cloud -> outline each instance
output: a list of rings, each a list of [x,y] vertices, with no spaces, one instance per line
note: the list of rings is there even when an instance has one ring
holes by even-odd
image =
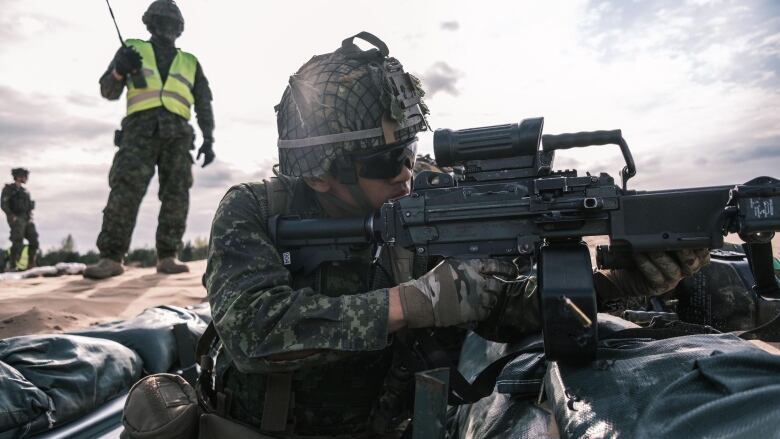
[[[427,95],[431,97],[439,92],[444,92],[457,97],[460,93],[457,87],[457,81],[464,75],[459,71],[452,67],[444,61],[439,61],[434,64],[423,74],[422,79]]]
[[[0,151],[12,155],[18,155],[26,151],[34,151],[39,152],[46,148],[67,142],[76,142],[94,139],[100,136],[110,136],[114,128],[113,124],[69,114],[59,104],[45,96],[34,94],[23,94],[9,87],[0,85]]]
[[[93,107],[98,105],[103,102],[101,102],[101,98],[93,95],[89,95],[81,93],[74,93],[69,94],[66,98],[66,102],[70,103],[84,107]]]
[[[756,160],[777,160],[780,164],[780,136],[769,139],[762,140],[757,144],[740,149],[739,153],[734,157],[734,152],[730,150],[728,155],[733,157],[730,159],[741,162]]]
[[[13,1],[6,0],[0,3],[0,8],[2,8],[4,13],[0,15],[0,40],[4,41],[0,48],[5,47],[10,43],[31,39],[44,32],[51,33],[58,32],[68,27],[65,21],[54,16],[37,13],[19,13],[11,12],[15,6],[23,4],[21,0]]]
[[[268,162],[262,163],[254,172],[245,172],[227,163],[220,161],[218,157],[217,160],[206,168],[198,169],[195,184],[196,189],[212,189],[216,188],[224,190],[233,185],[250,181],[258,181],[273,175],[271,169],[272,163]]]
[[[440,23],[440,27],[442,30],[451,31],[457,31],[460,27],[460,25],[458,21],[454,20],[450,21],[445,21]]]
[[[605,61],[624,60],[643,55],[652,54],[660,59],[676,59],[688,64],[688,72],[692,79],[703,84],[724,81],[737,84],[752,84],[763,87],[773,88],[780,85],[780,78],[776,73],[780,64],[780,3],[775,0],[761,0],[742,2],[736,0],[680,2],[676,0],[662,0],[651,2],[613,2],[605,0],[594,0],[589,3],[583,27],[588,44],[597,50]]]

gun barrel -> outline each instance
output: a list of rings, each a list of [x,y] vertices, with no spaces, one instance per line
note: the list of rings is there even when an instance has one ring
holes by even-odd
[[[371,242],[373,235],[373,216],[335,219],[290,219],[274,217],[270,221],[270,228],[278,246],[295,246],[313,244],[313,241],[326,239],[336,242],[354,243],[361,242]]]
[[[536,156],[541,141],[543,125],[543,118],[532,118],[523,120],[520,124],[509,124],[458,130],[442,129],[436,130],[434,137],[434,152],[438,165],[449,166],[472,160],[482,160],[523,156]]]

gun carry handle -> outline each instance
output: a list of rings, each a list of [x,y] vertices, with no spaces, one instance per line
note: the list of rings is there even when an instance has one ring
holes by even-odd
[[[617,130],[568,133],[556,135],[543,135],[542,139],[543,144],[542,149],[544,152],[562,149],[567,149],[600,145],[615,144],[619,146],[626,165],[621,171],[622,185],[624,191],[627,187],[627,181],[632,177],[636,175],[636,167],[631,153],[626,141],[622,136],[621,130]]]

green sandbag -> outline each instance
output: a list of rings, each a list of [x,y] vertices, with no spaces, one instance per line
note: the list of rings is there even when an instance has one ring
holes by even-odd
[[[42,391],[25,378],[19,371],[5,363],[0,362],[0,438],[20,437],[26,431],[34,431],[49,427],[49,415],[54,411],[53,401]]]
[[[556,437],[557,429],[548,407],[536,405],[545,368],[540,349],[519,356],[508,363],[497,378],[496,389],[492,394],[474,403],[453,408],[448,414],[448,429],[451,437],[462,439],[484,439],[493,438],[534,439],[544,437]],[[541,334],[532,334],[516,343],[508,344],[491,342],[480,337],[472,331],[465,340],[459,362],[459,369],[468,380],[472,380],[475,376],[491,363],[509,353],[527,349],[535,344],[541,343]],[[639,327],[632,323],[608,314],[598,313],[599,334],[607,336],[621,330]]]
[[[178,342],[172,330],[173,326],[177,324],[186,324],[190,338],[183,341],[189,345],[181,348],[192,350],[194,357],[194,348],[200,335],[204,332],[208,324],[201,315],[202,308],[197,311],[173,306],[161,306],[147,309],[137,316],[131,319],[100,324],[81,331],[74,331],[69,333],[84,336],[108,339],[119,343],[137,352],[143,360],[144,369],[149,373],[159,373],[168,372],[178,364],[179,355],[178,348]],[[181,365],[185,367],[190,365]]]
[[[562,438],[601,437],[620,438],[681,437],[775,437],[780,420],[780,411],[770,405],[780,397],[780,356],[773,356],[732,334],[703,334],[682,336],[659,340],[636,338],[605,340],[600,341],[597,360],[587,367],[575,367],[551,362],[545,380],[545,390],[554,407],[555,416]]]
[[[3,397],[0,401],[0,413],[9,412],[23,395],[38,399],[31,403],[25,415],[18,418],[20,422],[30,423],[31,433],[56,427],[87,414],[111,398],[127,390],[142,374],[142,361],[135,352],[113,341],[64,334],[60,335],[37,335],[16,337],[0,340],[0,361],[18,372],[15,383],[4,379],[1,384]],[[37,422],[38,415],[45,404],[50,422]],[[19,375],[44,394],[47,399],[20,379]],[[20,425],[7,431],[17,430],[25,425]],[[17,437],[12,432],[6,437]],[[5,392],[16,392],[13,395]]]

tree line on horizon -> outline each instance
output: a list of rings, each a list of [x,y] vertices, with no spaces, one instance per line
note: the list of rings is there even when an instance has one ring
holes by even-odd
[[[40,253],[37,259],[38,266],[52,266],[62,262],[92,264],[100,260],[99,253],[92,249],[84,253],[77,252],[75,240],[70,233],[61,241],[61,245]],[[198,237],[191,241],[186,241],[179,252],[179,259],[184,262],[206,259],[208,250],[208,239]],[[130,249],[123,264],[132,266],[145,267],[154,267],[157,261],[156,249],[147,247]],[[0,249],[0,272],[5,269],[9,249]]]

